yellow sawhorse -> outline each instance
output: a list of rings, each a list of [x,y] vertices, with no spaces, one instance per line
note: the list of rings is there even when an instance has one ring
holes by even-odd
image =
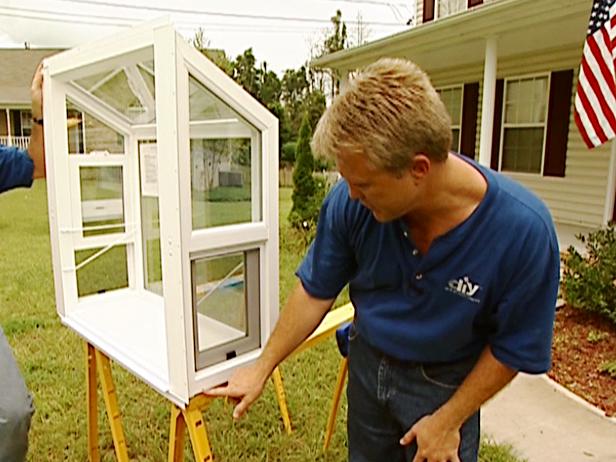
[[[100,451],[98,441],[97,386],[97,370],[102,388],[102,392],[110,425],[116,457],[119,462],[128,462],[128,452],[121,421],[121,414],[119,408],[116,391],[111,373],[110,358],[90,344],[86,343],[87,422],[88,448],[88,462],[100,462]],[[207,434],[203,413],[215,398],[204,395],[197,395],[191,399],[187,407],[183,409],[172,403],[171,411],[168,462],[178,462],[183,460],[184,450],[184,433],[188,430],[196,462],[207,462],[213,460],[211,448]],[[334,333],[336,329],[353,318],[353,308],[350,303],[340,308],[330,311],[310,337],[303,342],[292,354],[296,354],[322,341]],[[340,398],[344,386],[347,370],[346,357],[341,363],[326,431],[324,449],[326,449],[331,439]],[[271,375],[285,430],[289,435],[292,430],[280,369],[277,367]]]
[[[168,462],[180,462],[184,460],[184,439],[185,429],[188,430],[196,462],[212,462],[213,457],[203,417],[203,413],[215,398],[203,394],[192,398],[185,410],[172,403],[169,442]],[[286,432],[290,434],[292,430],[279,369],[277,367],[272,375],[277,398]]]
[[[305,350],[327,339],[330,335],[334,335],[337,329],[346,323],[350,322],[354,316],[354,308],[352,304],[348,303],[339,308],[329,311],[317,328],[292,354],[296,354]],[[348,362],[347,358],[342,358],[339,369],[331,406],[326,427],[323,450],[327,449],[331,440],[334,430],[340,399],[345,386],[348,369]],[[282,382],[280,385],[282,391]]]
[[[88,462],[100,462],[100,454],[98,433],[97,370],[102,388],[102,392],[110,425],[116,458],[120,462],[129,462],[128,453],[123,430],[117,396],[111,373],[110,359],[103,353],[90,344],[86,342],[87,425]],[[187,407],[183,409],[172,403],[171,414],[169,452],[169,462],[178,462],[183,460],[184,444],[184,435],[186,428],[189,434],[196,462],[204,462],[213,460],[212,453],[203,417],[203,412],[215,398],[204,395],[197,395],[191,399]],[[284,425],[286,432],[290,434],[292,430],[280,371],[277,367],[272,376],[275,390]]]

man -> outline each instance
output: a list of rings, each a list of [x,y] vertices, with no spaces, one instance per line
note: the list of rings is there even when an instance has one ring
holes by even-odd
[[[353,462],[393,461],[434,462],[477,461],[480,406],[513,379],[517,372],[542,373],[549,369],[551,336],[559,274],[559,251],[551,216],[542,202],[516,182],[451,152],[450,118],[427,76],[414,63],[385,58],[367,67],[332,104],[320,120],[312,141],[313,152],[334,156],[343,179],[333,188],[322,206],[316,237],[297,273],[299,280],[261,357],[253,366],[237,372],[226,385],[206,392],[239,399],[233,417],[239,418],[259,395],[271,371],[315,329],[347,281],[356,315],[350,336],[348,398],[349,459]]]
[[[25,460],[28,446],[28,434],[31,418],[34,411],[32,400],[16,363],[5,335],[0,326],[0,461],[18,462]],[[42,68],[40,64],[33,79],[31,88],[32,102],[32,130],[30,142],[27,152],[14,147],[0,146],[0,192],[19,187],[30,187],[34,179],[43,178],[45,174],[43,137],[42,100]]]

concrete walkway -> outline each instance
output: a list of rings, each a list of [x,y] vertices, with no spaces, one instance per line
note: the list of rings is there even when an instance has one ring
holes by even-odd
[[[482,408],[482,432],[498,443],[507,443],[514,447],[519,456],[525,458],[530,462],[616,462],[616,418],[606,418],[602,412],[554,382],[545,376],[534,376],[519,374],[509,386]]]

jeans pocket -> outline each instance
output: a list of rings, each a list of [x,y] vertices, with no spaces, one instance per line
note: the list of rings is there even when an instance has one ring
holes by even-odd
[[[475,360],[461,360],[463,361],[438,364],[439,363],[425,364],[420,365],[421,374],[426,381],[444,388],[451,389],[457,389],[461,384],[472,369],[475,363]]]
[[[349,341],[351,341],[355,340],[358,336],[359,334],[356,326],[356,322],[354,318],[353,321],[351,323],[349,331]]]

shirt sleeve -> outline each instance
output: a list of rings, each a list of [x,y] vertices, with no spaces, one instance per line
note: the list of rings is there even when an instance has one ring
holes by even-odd
[[[321,208],[318,222],[316,236],[301,264],[296,272],[304,288],[311,296],[321,299],[334,299],[349,281],[356,270],[356,263],[354,253],[350,244],[349,228],[346,218],[348,195],[345,183],[340,180],[334,187],[325,200]]]
[[[12,146],[0,146],[0,193],[18,187],[31,187],[33,180],[33,174],[34,164],[27,152],[16,147]]]
[[[494,329],[489,339],[492,352],[497,359],[513,369],[528,373],[536,374],[548,372],[551,362],[551,348],[556,301],[560,277],[560,259],[557,241],[554,233],[550,232],[543,226],[541,230],[525,236],[522,248],[518,255],[516,267],[507,288],[494,313]]]

